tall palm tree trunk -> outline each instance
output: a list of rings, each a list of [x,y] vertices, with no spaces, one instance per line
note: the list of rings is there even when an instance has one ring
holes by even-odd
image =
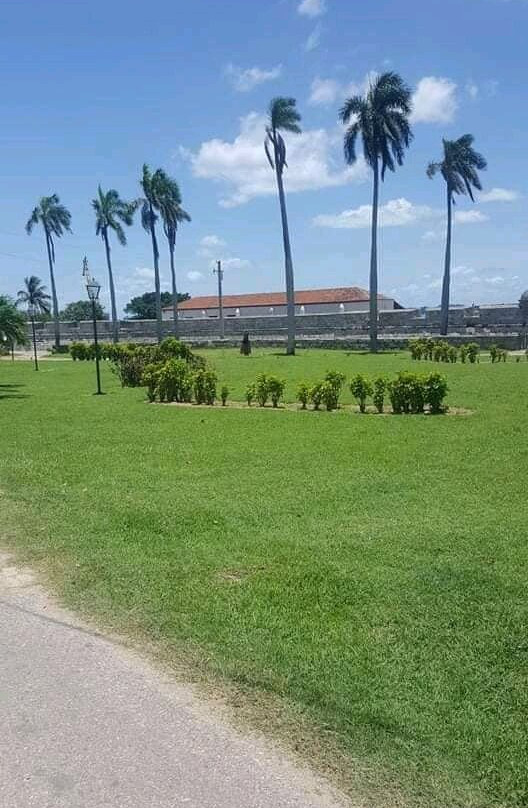
[[[60,328],[59,311],[54,274],[54,260],[51,239],[51,237],[46,227],[45,230],[46,243],[50,275],[50,281],[52,296],[52,307],[54,322],[55,345],[56,349],[60,347]]]
[[[177,339],[179,335],[178,306],[178,301],[175,269],[174,260],[174,244],[169,244],[170,264],[172,287],[172,296],[173,318],[173,334]]]
[[[154,265],[155,281],[156,312],[157,330],[158,343],[162,341],[163,337],[162,313],[161,308],[161,294],[159,268],[159,252],[154,221],[154,212],[151,204],[150,207],[150,228],[152,244]]]
[[[275,157],[276,173],[278,188],[282,225],[285,262],[285,273],[287,308],[287,344],[286,355],[295,355],[295,306],[293,265],[292,258],[287,215],[284,189],[281,170],[278,168],[277,153]]]
[[[114,344],[115,343],[119,342],[119,324],[117,314],[115,292],[111,260],[111,250],[109,242],[107,228],[103,229],[103,237],[105,248],[109,280],[109,284],[111,303],[112,331]]]
[[[378,272],[377,249],[378,213],[379,203],[379,171],[378,160],[376,159],[373,169],[373,197],[371,231],[371,246],[370,269],[369,292],[369,327],[370,349],[373,352],[377,352],[378,348]]]
[[[441,326],[440,331],[441,335],[447,335],[449,323],[450,285],[451,258],[452,246],[452,193],[449,184],[447,186],[447,225],[446,244],[444,273],[442,286],[441,309]]]

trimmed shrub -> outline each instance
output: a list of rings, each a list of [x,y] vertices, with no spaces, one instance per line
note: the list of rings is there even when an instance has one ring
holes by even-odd
[[[390,382],[388,386],[388,390],[392,408],[395,414],[410,413],[420,413],[424,411],[425,400],[424,377],[418,374],[403,371],[398,373],[396,379]]]
[[[462,363],[466,363],[466,359],[468,354],[468,347],[466,344],[462,344],[459,349],[460,359]]]
[[[310,390],[310,400],[313,404],[314,410],[319,410],[320,406],[323,396],[322,385],[323,383],[319,382],[312,386]]]
[[[476,363],[480,352],[480,348],[478,344],[473,342],[466,345],[467,351],[467,355],[469,362],[473,364]]]
[[[351,381],[350,388],[352,394],[357,401],[359,405],[360,412],[364,413],[366,409],[366,402],[369,396],[373,395],[373,387],[371,382],[368,378],[361,374],[357,374]]]
[[[252,406],[251,405],[256,396],[256,386],[253,382],[247,385],[245,393],[246,401],[248,406]]]
[[[301,405],[301,409],[306,410],[308,403],[310,399],[310,387],[305,381],[299,384],[297,391],[297,400]]]
[[[60,346],[53,345],[51,348],[51,354],[54,355],[62,355],[70,353],[70,347],[67,345],[58,345]]]
[[[279,378],[275,376],[268,376],[267,381],[268,392],[272,402],[272,407],[277,408],[279,403],[283,396],[286,385],[286,381]]]
[[[330,381],[324,381],[321,385],[321,395],[322,401],[325,405],[328,412],[338,408],[339,391]]]
[[[134,387],[141,386],[142,375],[146,365],[163,363],[172,358],[184,361],[192,369],[197,370],[206,368],[206,363],[203,358],[192,353],[188,346],[173,337],[169,337],[158,345],[136,345],[132,343],[112,345],[109,354],[114,365],[113,370],[118,376],[123,387]]]
[[[257,376],[255,388],[255,396],[258,402],[259,406],[264,407],[268,401],[269,395],[268,378],[266,374],[262,373]]]
[[[388,384],[388,380],[384,377],[378,377],[374,380],[373,387],[373,402],[379,414],[384,412],[384,404],[385,394],[387,390]]]
[[[490,356],[491,360],[491,363],[494,363],[499,359],[500,362],[500,355],[499,353],[500,349],[495,345],[491,345],[489,349]]]
[[[141,382],[147,389],[147,396],[149,401],[153,403],[156,399],[156,396],[158,392],[159,374],[161,366],[158,364],[151,363],[144,368]]]
[[[445,412],[447,408],[442,404],[448,391],[448,386],[447,379],[439,373],[433,372],[424,377],[423,382],[423,386],[425,401],[430,407],[431,414],[439,414]]]
[[[448,358],[449,362],[454,363],[456,363],[458,358],[458,351],[457,347],[453,346],[450,346],[448,350]]]
[[[186,362],[182,359],[169,359],[163,364],[159,370],[157,388],[160,401],[173,402],[188,402],[192,400],[193,378],[192,374]]]
[[[229,388],[224,383],[221,388],[221,398],[222,406],[226,407],[228,397],[229,395]]]
[[[433,357],[434,361],[439,362],[447,362],[449,357],[449,345],[446,341],[440,340],[434,343],[433,353]]]
[[[87,345],[82,342],[72,342],[69,347],[70,354],[73,361],[79,361],[86,360],[87,356]]]
[[[215,372],[210,369],[200,369],[193,374],[193,387],[195,400],[197,404],[204,404],[213,405],[216,398],[216,391],[217,377]]]

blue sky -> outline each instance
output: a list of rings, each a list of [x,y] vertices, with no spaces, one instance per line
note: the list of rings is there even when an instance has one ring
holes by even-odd
[[[103,246],[95,236],[91,201],[99,182],[131,199],[139,194],[138,180],[142,163],[163,167],[178,179],[192,223],[182,228],[177,247],[178,286],[194,295],[214,292],[211,260],[224,258],[226,293],[283,289],[283,262],[279,214],[273,179],[262,150],[264,115],[272,95],[294,95],[302,115],[303,135],[288,137],[289,162],[286,183],[297,288],[367,284],[371,182],[363,163],[347,170],[342,157],[342,135],[336,113],[345,95],[361,91],[371,71],[398,70],[414,90],[414,141],[403,168],[387,176],[382,192],[383,226],[380,236],[380,289],[409,305],[437,305],[443,260],[444,186],[425,177],[426,163],[440,156],[441,139],[471,132],[488,161],[484,194],[475,205],[461,198],[455,228],[453,302],[514,302],[528,285],[527,159],[528,109],[526,102],[528,3],[523,0],[378,0],[370,5],[341,0],[195,0],[191,3],[159,0],[151,9],[135,0],[4,0],[0,6],[2,127],[0,159],[4,201],[0,237],[0,292],[17,293],[25,274],[38,274],[49,285],[42,235],[26,236],[23,226],[39,196],[56,192],[71,211],[74,232],[58,245],[56,273],[60,304],[83,297],[81,264],[84,253],[107,294]],[[153,288],[150,243],[138,223],[129,232],[129,247],[113,246],[119,302]],[[162,275],[168,289],[168,263],[162,242]]]

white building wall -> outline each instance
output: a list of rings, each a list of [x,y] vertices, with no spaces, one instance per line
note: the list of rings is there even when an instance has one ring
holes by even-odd
[[[369,310],[369,301],[356,301],[342,304],[336,303],[320,303],[299,305],[295,307],[297,315],[308,314],[315,314],[357,312],[364,312]],[[224,307],[223,311],[224,317],[241,317],[284,315],[288,312],[286,305],[271,306]],[[183,319],[197,319],[218,318],[218,307],[202,310],[196,310],[180,309],[179,316]],[[385,311],[395,310],[395,299],[385,298],[379,301],[379,311]],[[172,309],[164,309],[162,315],[164,320],[172,320]]]

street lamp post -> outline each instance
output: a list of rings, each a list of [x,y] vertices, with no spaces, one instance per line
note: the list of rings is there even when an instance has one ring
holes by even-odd
[[[225,330],[224,328],[223,305],[223,295],[222,288],[223,272],[220,259],[217,262],[217,268],[213,269],[213,273],[217,274],[218,280],[218,303],[219,317],[220,335],[221,339],[224,339]]]
[[[98,341],[97,332],[96,303],[98,299],[100,291],[100,285],[90,274],[88,268],[88,263],[85,256],[83,263],[83,275],[86,279],[86,287],[88,296],[91,303],[93,324],[95,357],[96,369],[97,389],[95,395],[103,395],[101,388]]]
[[[34,366],[36,371],[39,371],[38,361],[36,341],[35,322],[35,313],[36,315],[35,305],[29,302],[28,307],[28,315],[30,319],[32,328],[32,335],[34,358]]]

